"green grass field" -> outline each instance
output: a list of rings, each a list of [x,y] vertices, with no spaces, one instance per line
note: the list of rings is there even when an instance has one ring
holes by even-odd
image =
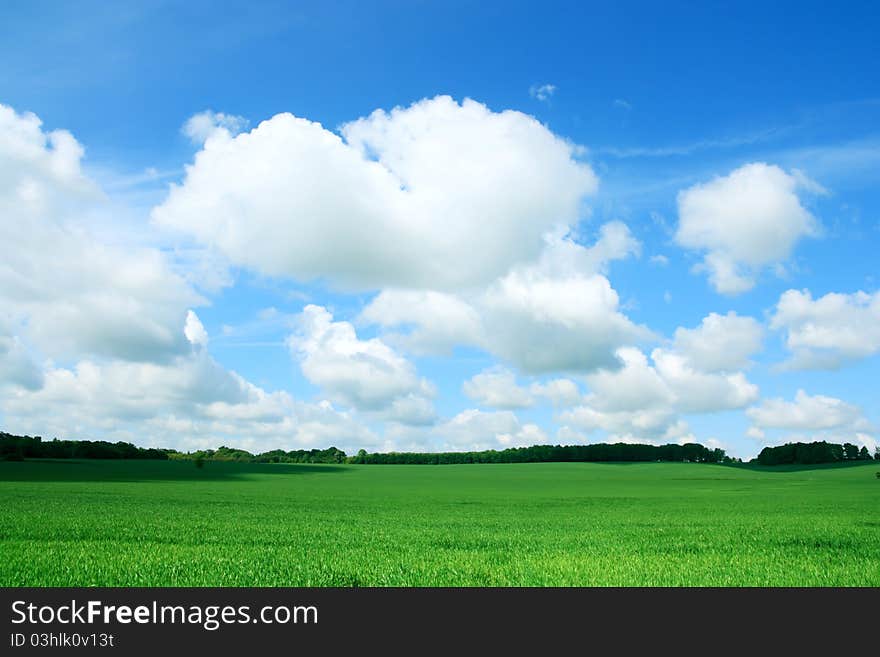
[[[834,468],[765,470],[696,464],[516,464],[441,466],[327,466],[209,463],[199,470],[190,462],[132,461],[32,461],[0,463],[0,583],[4,586],[323,586],[772,585],[817,586],[880,585],[880,481],[874,476],[880,464]]]

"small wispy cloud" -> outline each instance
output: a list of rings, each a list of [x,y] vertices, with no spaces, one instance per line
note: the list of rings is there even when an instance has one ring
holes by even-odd
[[[796,129],[796,126],[786,126],[778,128],[772,128],[748,134],[716,139],[705,139],[683,144],[655,147],[635,147],[629,148],[607,147],[598,147],[592,150],[597,153],[617,158],[653,158],[691,155],[702,151],[730,149],[758,144],[782,137]]]
[[[148,167],[142,171],[137,173],[116,175],[107,173],[103,178],[98,174],[99,179],[101,179],[102,188],[109,192],[114,191],[122,191],[145,185],[160,183],[170,178],[178,177],[183,173],[183,169],[158,170],[154,167]]]
[[[624,99],[618,98],[613,101],[613,106],[627,111],[632,110],[633,106],[630,102]]]
[[[234,135],[246,129],[250,122],[245,118],[240,116],[214,112],[210,110],[205,110],[190,117],[181,128],[181,132],[197,145],[203,144],[211,134],[218,130],[224,130]]]
[[[534,98],[542,102],[548,101],[554,94],[557,88],[555,85],[547,83],[540,85],[532,85],[529,89],[529,95]]]
[[[651,264],[664,267],[669,264],[669,259],[666,255],[658,254],[656,255],[652,255],[649,260]]]
[[[874,135],[863,138],[839,143],[793,148],[778,152],[774,154],[777,161],[799,169],[795,173],[800,183],[804,184],[804,171],[809,171],[811,177],[827,179],[850,186],[855,180],[868,181],[878,181],[880,168],[880,136]],[[815,188],[816,183],[806,182],[807,188],[820,195],[828,191],[821,187]]]
[[[253,318],[237,324],[222,324],[219,341],[224,346],[281,346],[285,343],[278,335],[289,333],[297,321],[297,315],[281,311],[274,307],[260,309]]]
[[[662,231],[671,235],[674,230],[670,222],[666,219],[664,215],[656,211],[651,211],[649,214],[651,220],[654,225]]]

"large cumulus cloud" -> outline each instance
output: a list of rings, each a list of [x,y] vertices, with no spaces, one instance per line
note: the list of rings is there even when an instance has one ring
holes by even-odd
[[[450,289],[485,284],[505,273],[512,264],[535,258],[542,248],[544,234],[559,226],[574,226],[583,214],[582,201],[596,190],[598,180],[590,167],[578,159],[578,148],[558,137],[533,118],[515,111],[495,112],[472,99],[458,103],[445,95],[386,112],[381,110],[342,126],[337,134],[312,121],[282,113],[235,137],[225,128],[210,133],[181,185],[173,186],[166,201],[152,213],[158,224],[178,229],[219,250],[235,262],[266,274],[305,279],[321,278],[353,289],[388,287]]]

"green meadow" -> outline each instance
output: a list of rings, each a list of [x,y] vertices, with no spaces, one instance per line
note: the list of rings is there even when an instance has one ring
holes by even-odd
[[[425,466],[391,465],[284,465],[207,462],[202,469],[187,461],[68,461],[0,462],[0,584],[6,586],[448,586],[880,586],[880,463],[835,467],[765,469],[697,464],[649,463],[624,464],[548,463]]]

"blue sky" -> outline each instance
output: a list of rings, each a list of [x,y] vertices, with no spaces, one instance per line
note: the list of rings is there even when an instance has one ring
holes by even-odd
[[[738,456],[753,456],[762,445],[789,439],[829,439],[875,445],[880,418],[876,387],[880,347],[877,247],[880,243],[880,100],[876,9],[869,3],[699,3],[272,3],[118,3],[7,2],[0,11],[0,106],[0,211],[7,261],[0,278],[0,418],[7,429],[52,436],[87,435],[188,448],[226,443],[255,449],[336,444],[351,449],[468,449],[548,442],[623,440],[716,442]],[[83,153],[57,146],[52,131],[64,131]]]

